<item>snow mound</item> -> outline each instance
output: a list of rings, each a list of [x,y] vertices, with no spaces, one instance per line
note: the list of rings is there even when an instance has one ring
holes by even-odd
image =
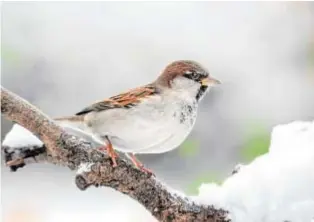
[[[312,122],[293,122],[289,124],[276,126],[273,130],[271,138],[271,144],[268,153],[255,159],[253,162],[240,168],[239,172],[226,179],[224,183],[220,186],[215,184],[202,184],[199,190],[199,196],[194,197],[196,201],[205,204],[212,204],[218,207],[222,207],[230,212],[230,218],[236,222],[281,222],[285,221],[294,222],[309,222],[314,221],[314,121]]]
[[[2,146],[7,146],[12,151],[16,149],[16,150],[21,148],[30,147],[33,149],[39,148],[43,146],[43,144],[41,140],[28,130],[22,126],[18,124],[14,124],[12,128],[6,135],[2,143]],[[65,121],[56,121],[56,123],[60,126],[66,131],[73,134],[74,135],[81,137],[89,141],[93,144],[102,144],[101,141],[98,141],[93,137],[91,132],[87,129],[80,125],[73,123]]]
[[[9,133],[7,133],[3,141],[2,146],[6,146],[12,148],[10,149],[25,147],[41,147],[43,144],[35,135],[28,130],[22,126],[18,124],[14,124],[12,128]]]

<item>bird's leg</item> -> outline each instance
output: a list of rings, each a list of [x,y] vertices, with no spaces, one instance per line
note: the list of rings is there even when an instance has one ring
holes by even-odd
[[[113,163],[113,167],[116,167],[117,165],[116,161],[116,157],[118,157],[117,153],[114,151],[112,144],[108,138],[108,141],[109,143],[106,148],[109,156],[110,156]]]
[[[112,144],[108,137],[106,137],[107,141],[108,141],[108,145],[102,146],[98,148],[101,152],[102,151],[106,150],[111,159],[113,163],[113,167],[116,167],[117,166],[116,159],[118,156],[114,149],[113,148]]]
[[[130,158],[133,164],[138,168],[144,172],[154,175],[154,173],[149,169],[145,168],[143,164],[137,159],[133,153],[130,155]]]

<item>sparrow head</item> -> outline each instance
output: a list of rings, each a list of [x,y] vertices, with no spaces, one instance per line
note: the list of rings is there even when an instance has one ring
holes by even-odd
[[[210,76],[208,71],[202,66],[198,63],[194,61],[188,60],[178,60],[180,61],[175,61],[171,63],[164,69],[162,73],[157,80],[156,83],[164,87],[167,87],[180,92],[185,92],[194,97],[198,100],[202,99],[203,97],[210,87],[215,85],[220,84],[220,81],[215,79]]]

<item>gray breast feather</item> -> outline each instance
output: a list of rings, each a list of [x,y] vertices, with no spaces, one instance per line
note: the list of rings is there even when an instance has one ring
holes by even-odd
[[[90,123],[95,134],[102,139],[107,135],[116,149],[123,152],[144,153],[160,153],[169,151],[179,146],[184,140],[190,132],[194,124],[196,117],[197,103],[171,103],[163,101],[163,98],[158,98],[154,101],[145,102],[138,106],[128,109],[113,109],[101,112],[89,114],[93,116]]]

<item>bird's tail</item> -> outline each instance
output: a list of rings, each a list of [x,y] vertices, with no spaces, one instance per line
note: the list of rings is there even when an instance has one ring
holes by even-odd
[[[90,128],[85,124],[84,120],[84,116],[68,116],[64,117],[54,118],[57,124],[70,132],[71,132],[76,135],[83,136],[92,137],[93,134]]]
[[[64,122],[64,121],[69,122],[83,122],[84,120],[84,116],[82,115],[78,116],[70,116],[64,117],[54,118],[55,121],[59,121]]]
[[[55,122],[61,126],[66,127],[71,127],[78,128],[82,130],[86,130],[87,128],[86,124],[84,122],[84,116],[68,116],[64,117],[54,118]]]

